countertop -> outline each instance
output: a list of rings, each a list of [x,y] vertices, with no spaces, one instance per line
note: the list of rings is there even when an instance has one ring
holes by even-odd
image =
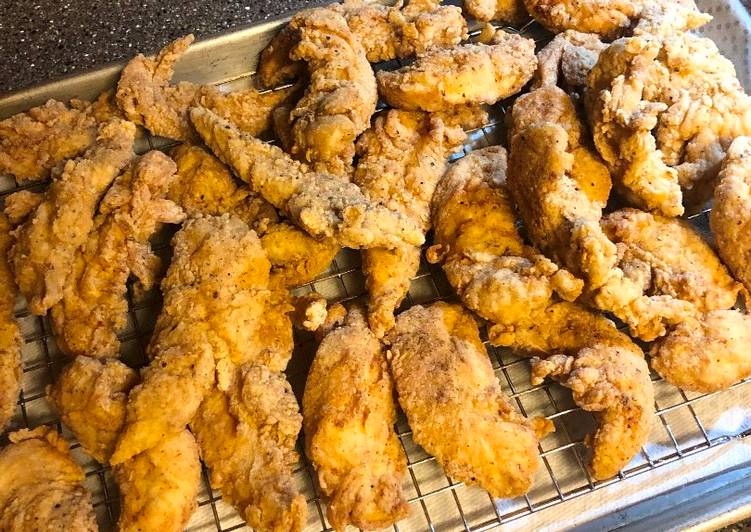
[[[284,15],[312,5],[327,3],[323,0],[182,0],[178,3],[153,0],[88,1],[80,0],[0,0],[0,94],[24,88],[68,74],[130,57],[141,51],[155,51],[171,39],[192,32],[199,38],[223,32],[229,29]]]

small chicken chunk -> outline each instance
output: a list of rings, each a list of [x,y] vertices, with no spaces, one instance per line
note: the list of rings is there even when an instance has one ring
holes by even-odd
[[[528,17],[526,9],[523,0],[463,0],[463,6],[469,15],[478,21],[485,22],[496,21],[516,25],[523,23]]]

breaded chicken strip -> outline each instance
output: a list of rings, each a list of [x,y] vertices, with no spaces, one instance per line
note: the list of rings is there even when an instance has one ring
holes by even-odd
[[[640,34],[616,41],[603,52],[589,76],[585,101],[597,149],[609,166],[621,194],[635,206],[671,217],[701,207],[711,195],[721,162],[730,143],[735,137],[751,132],[751,98],[744,93],[731,62],[722,56],[713,41],[687,32],[673,32],[663,36]]]
[[[331,176],[310,171],[307,166],[292,159],[280,149],[241,132],[225,120],[208,110],[195,107],[191,112],[192,121],[199,134],[216,155],[227,164],[258,193],[315,238],[334,238],[343,246],[354,248],[380,247],[393,248],[405,244],[420,246],[425,237],[414,222],[368,199],[357,186]]]
[[[184,81],[170,86],[174,70],[174,65],[185,52],[195,38],[190,34],[174,41],[161,50],[158,55],[149,57],[139,54],[124,67],[117,86],[116,99],[118,105],[129,120],[148,129],[152,134],[178,140],[189,140],[195,137],[188,116],[190,105],[201,105],[211,109],[221,116],[230,120],[243,130],[255,135],[259,134],[270,127],[271,114],[274,108],[290,99],[295,94],[295,87],[262,94],[253,88],[224,95],[213,86],[203,86]]]
[[[300,229],[280,219],[274,207],[244,184],[239,183],[224,164],[200,146],[182,144],[170,152],[177,165],[177,178],[170,188],[168,196],[191,216],[203,214],[208,215],[234,214],[251,226],[261,237],[261,242],[272,266],[272,284],[279,284],[290,287],[304,284],[312,280],[327,268],[341,247],[332,238],[315,239]]]
[[[539,64],[535,79],[535,86],[554,85],[559,85],[568,91],[581,91],[586,87],[588,74],[596,64],[600,54],[607,46],[596,34],[584,33],[572,30],[566,30],[553,38],[537,55]]]
[[[223,498],[237,509],[249,525],[258,531],[292,532],[301,530],[305,521],[306,505],[304,497],[299,493],[292,476],[292,469],[298,460],[295,445],[302,421],[294,394],[283,374],[254,363],[248,363],[237,368],[232,364],[226,364],[227,373],[219,375],[219,388],[209,392],[191,422],[191,427],[201,447],[201,455],[211,471],[212,485],[221,490]]]
[[[23,340],[14,312],[17,294],[17,290],[9,264],[6,258],[12,239],[9,232],[10,226],[5,215],[0,211],[0,434],[4,431],[15,411],[21,384],[22,372],[22,364],[21,353]]]
[[[595,413],[597,430],[585,438],[585,444],[593,451],[589,466],[595,480],[604,480],[616,475],[639,451],[648,438],[654,416],[654,393],[648,367],[641,350],[627,336],[616,329],[613,323],[602,316],[575,304],[562,302],[551,306],[535,321],[535,325],[526,332],[517,334],[517,343],[513,348],[529,353],[540,353],[544,358],[534,358],[532,362],[532,384],[541,384],[545,377],[551,377],[572,390],[575,402],[584,410]]]
[[[84,472],[71,456],[68,442],[53,428],[42,426],[32,430],[22,429],[9,435],[11,444],[0,450],[0,529],[9,532],[25,532],[31,530],[45,532],[68,530],[84,532],[94,532],[98,530],[91,496],[84,486]]]
[[[164,197],[175,178],[176,164],[160,151],[150,151],[135,161],[116,179],[99,206],[99,211],[86,243],[75,256],[72,271],[66,283],[62,300],[51,308],[52,323],[58,346],[69,356],[118,357],[120,343],[116,334],[126,325],[128,304],[126,297],[126,283],[131,274],[137,278],[145,290],[150,290],[161,270],[161,261],[152,252],[149,240],[163,223],[180,223],[184,217],[183,210]]]
[[[523,0],[463,0],[463,7],[470,16],[479,21],[484,22],[494,21],[503,22],[513,25],[520,24],[529,18]]]
[[[134,155],[133,148],[136,127],[131,122],[115,119],[100,126],[98,140],[78,159],[68,161],[44,194],[44,198],[31,216],[13,232],[14,243],[8,254],[20,291],[26,298],[32,313],[42,315],[63,297],[63,289],[72,270],[75,254],[84,244],[94,224],[94,213],[98,203],[113,180]]]
[[[179,532],[184,530],[197,506],[197,498],[200,485],[201,466],[198,446],[194,437],[187,429],[165,439],[152,448],[135,456],[124,463],[113,468],[114,474],[120,493],[120,516],[118,522],[118,530],[125,532],[139,532],[153,530],[163,532]]]
[[[529,420],[517,413],[503,394],[479,335],[479,329],[473,317],[460,306],[439,302],[428,307],[416,306],[399,315],[394,328],[386,338],[390,348],[387,354],[398,394],[399,403],[407,416],[414,441],[436,457],[437,461],[452,478],[470,485],[480,485],[494,497],[507,498],[522,495],[529,490],[540,463],[537,450],[538,438],[552,430],[552,422],[542,419]]]
[[[225,215],[221,217],[196,218],[187,222],[173,239],[174,253],[171,265],[162,284],[164,304],[148,349],[152,362],[142,373],[143,382],[132,390],[128,402],[126,426],[110,461],[119,464],[182,430],[193,417],[204,397],[215,383],[215,364],[222,359],[231,360],[257,345],[260,325],[270,293],[268,287],[270,266],[257,236],[239,219]],[[287,360],[269,356],[265,362],[279,371],[285,367]]]
[[[461,128],[446,126],[440,117],[420,112],[391,110],[375,119],[372,127],[362,135],[358,142],[359,159],[353,180],[371,200],[376,201],[411,220],[426,233],[430,227],[430,203],[436,186],[445,171],[448,156],[467,138]],[[418,272],[421,251],[419,247],[404,245],[392,250],[377,248],[363,250],[363,271],[369,295],[369,323],[374,334],[379,338],[394,325],[393,313],[408,292],[411,278]]]
[[[316,471],[321,489],[330,499],[327,505],[327,517],[335,530],[343,530],[349,524],[364,530],[387,528],[410,512],[400,485],[406,474],[406,458],[394,428],[396,413],[393,386],[384,354],[379,341],[369,329],[362,308],[352,308],[348,313],[344,324],[328,333],[320,344],[308,375],[303,400],[303,417],[306,452]]]
[[[593,298],[599,308],[611,312],[630,327],[631,334],[648,342],[666,334],[670,327],[695,314],[731,308],[744,287],[733,279],[710,246],[694,228],[685,221],[667,218],[633,209],[624,209],[607,215],[601,223],[605,233],[618,246],[619,268],[623,275],[612,277]]]
[[[751,244],[748,239],[751,229],[751,137],[740,137],[733,141],[723,162],[718,184],[714,191],[714,200],[712,210],[709,215],[711,228],[719,255],[738,280],[744,283],[747,289],[751,291]]]
[[[531,16],[538,22],[554,33],[559,33],[569,29],[587,33],[594,33],[606,38],[614,38],[625,32],[640,13],[644,0],[575,0],[523,0],[524,5]]]
[[[554,294],[566,299],[574,300],[581,293],[582,283],[568,272],[559,268],[535,250],[524,245],[516,226],[516,216],[505,187],[506,171],[506,150],[499,146],[494,146],[472,152],[452,165],[438,185],[432,201],[432,213],[435,245],[428,250],[427,257],[430,262],[444,262],[443,267],[450,283],[464,304],[484,318],[498,324],[496,342],[507,346],[513,337],[515,328],[524,324],[535,311],[541,311],[553,302]],[[508,337],[504,339],[499,331],[505,326]]]
[[[433,50],[420,57],[412,64],[395,71],[379,71],[377,75],[379,93],[391,107],[407,110],[443,111],[457,105],[470,104],[491,104],[517,93],[531,78],[537,66],[537,60],[534,54],[534,40],[498,30],[487,44],[466,44],[443,50]]]

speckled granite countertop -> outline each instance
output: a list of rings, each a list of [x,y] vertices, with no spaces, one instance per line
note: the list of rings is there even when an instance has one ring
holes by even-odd
[[[140,51],[155,50],[171,39],[192,32],[199,38],[296,11],[304,7],[328,2],[324,0],[183,0],[179,1],[141,0],[98,1],[70,0],[0,0],[0,94],[34,85],[73,72],[84,70],[129,57]]]

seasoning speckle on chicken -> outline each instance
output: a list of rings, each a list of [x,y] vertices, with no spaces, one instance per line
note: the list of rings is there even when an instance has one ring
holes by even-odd
[[[0,434],[4,431],[15,411],[21,384],[22,372],[21,352],[23,343],[23,339],[14,312],[17,294],[17,290],[11,269],[7,259],[7,253],[12,241],[10,234],[10,226],[5,215],[0,211]]]

